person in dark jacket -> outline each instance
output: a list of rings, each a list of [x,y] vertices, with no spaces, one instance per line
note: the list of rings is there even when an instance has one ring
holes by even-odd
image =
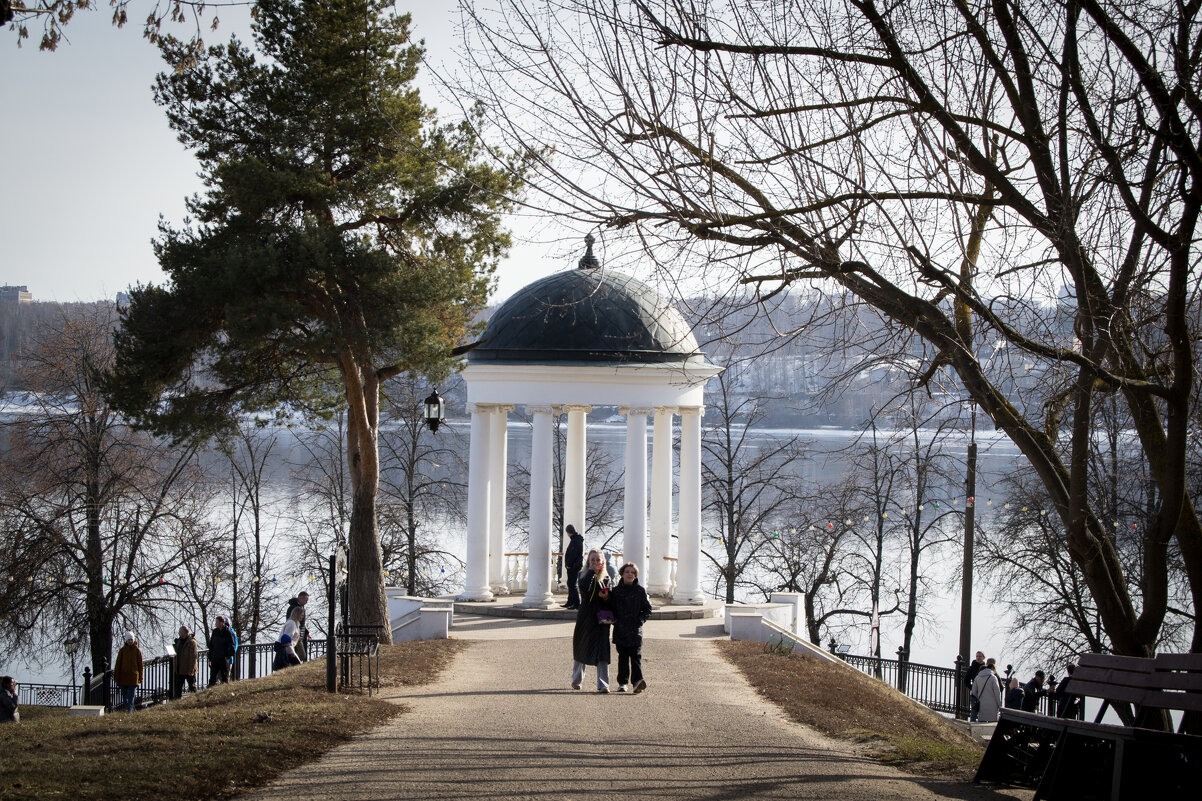
[[[569,524],[564,530],[570,535],[570,541],[565,553],[564,562],[567,573],[568,591],[568,599],[565,608],[572,609],[578,608],[580,604],[580,598],[578,585],[579,575],[583,566],[584,551],[583,553],[584,540],[583,536],[577,532],[573,525]]]
[[[16,683],[11,676],[2,676],[0,680],[0,723],[7,722],[20,723],[18,688]]]
[[[965,683],[970,692],[977,675],[984,666],[986,657],[983,652],[977,651],[975,657],[966,670],[964,676]],[[978,717],[979,699],[970,695],[970,714],[969,718],[970,722],[976,722]]]
[[[186,626],[180,626],[178,631],[179,635],[173,642],[176,655],[173,694],[174,699],[182,697],[183,688],[186,681],[190,693],[196,693],[196,683],[199,649],[195,638]]]
[[[281,634],[277,642],[273,644],[274,653],[272,665],[273,671],[278,671],[290,666],[302,664],[298,656],[293,647],[292,639],[289,634]]]
[[[230,667],[233,659],[236,654],[236,641],[233,633],[226,623],[226,619],[222,616],[218,616],[215,621],[215,626],[209,638],[209,652],[208,652],[210,671],[209,688],[218,682],[228,683],[230,679]]]
[[[1038,706],[1039,699],[1048,694],[1044,687],[1045,673],[1041,670],[1037,670],[1031,680],[1024,685],[1024,694],[1021,709],[1027,712],[1035,712]]]
[[[1066,675],[1057,685],[1055,694],[1056,708],[1056,717],[1073,719],[1077,717],[1079,700],[1070,688],[1072,674],[1076,667],[1076,663],[1070,663],[1065,666]]]
[[[611,581],[605,569],[605,561],[600,551],[592,550],[588,556],[588,572],[579,581],[580,603],[573,635],[573,667],[571,685],[573,689],[581,689],[586,665],[595,665],[597,670],[597,692],[609,693],[610,633],[610,624],[601,619],[607,615],[612,622],[612,609],[610,595]]]
[[[1004,707],[1010,709],[1021,709],[1023,705],[1024,691],[1017,677],[1013,677],[1009,680],[1004,697]]]
[[[619,692],[626,692],[628,679],[635,694],[640,693],[648,687],[642,673],[641,662],[642,626],[650,617],[652,609],[646,590],[638,582],[638,566],[632,563],[626,563],[619,572],[621,579],[611,592],[611,602],[615,620],[613,626],[613,641],[618,653],[619,662],[617,679]]]

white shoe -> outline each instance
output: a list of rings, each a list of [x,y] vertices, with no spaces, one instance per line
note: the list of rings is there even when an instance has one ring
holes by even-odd
[[[602,686],[604,687],[599,687],[597,691],[598,693],[607,694],[610,692],[609,688],[606,686]]]
[[[622,684],[618,686],[617,691],[617,692],[624,693],[628,691],[627,685]]]

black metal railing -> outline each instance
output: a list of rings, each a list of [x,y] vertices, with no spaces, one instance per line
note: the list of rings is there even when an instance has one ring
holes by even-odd
[[[962,719],[968,717],[969,701],[969,689],[961,659],[957,657],[956,668],[909,662],[903,649],[899,648],[897,659],[841,653],[833,642],[832,651],[849,664],[867,674],[876,678],[935,711],[949,714]],[[1056,714],[1055,677],[1046,682],[1046,692],[1039,697],[1035,709],[1038,713],[1052,716]],[[1005,687],[1012,674],[1012,667],[1008,665],[1006,674],[1001,678],[1001,687]],[[1078,704],[1078,717],[1083,718],[1083,705]]]
[[[67,707],[77,704],[80,696],[79,688],[69,684],[23,683],[18,682],[18,704],[30,706]]]
[[[19,684],[19,702],[24,705],[55,706],[65,707],[79,704],[104,706],[108,711],[121,705],[119,688],[113,683],[111,669],[93,678],[90,668],[85,668],[83,683],[78,687],[62,684]],[[173,697],[176,674],[175,657],[163,656],[144,661],[142,681],[136,693],[136,701],[140,706],[164,702]],[[272,674],[273,643],[240,645],[231,666],[230,681],[266,676]],[[198,652],[196,687],[202,688],[208,685],[210,674],[208,650],[204,649]],[[306,642],[308,660],[325,656],[326,639],[311,639]]]
[[[340,690],[366,691],[369,696],[379,687],[379,626],[352,625],[347,627],[347,633],[336,633],[336,657],[339,664]]]

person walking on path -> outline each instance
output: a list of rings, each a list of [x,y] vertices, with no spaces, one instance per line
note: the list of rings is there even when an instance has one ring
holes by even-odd
[[[564,562],[567,573],[568,593],[568,599],[564,607],[570,609],[577,609],[580,604],[580,598],[578,585],[579,575],[582,569],[584,554],[583,550],[584,542],[583,535],[579,534],[573,525],[569,524],[564,530],[570,535],[570,541],[565,553]]]
[[[307,661],[306,645],[307,641],[306,617],[305,606],[309,600],[309,594],[305,591],[301,591],[296,597],[289,599],[286,614],[286,621],[295,620],[298,627],[298,632],[294,634],[290,633],[292,644],[297,656],[302,662]],[[296,616],[299,611],[299,618]]]
[[[638,582],[638,566],[632,563],[626,563],[619,572],[621,579],[610,593],[614,616],[613,641],[618,653],[618,692],[626,692],[628,680],[634,693],[639,694],[647,688],[641,666],[642,626],[651,615],[652,609],[646,590]]]
[[[0,723],[7,722],[20,723],[18,689],[17,684],[11,676],[2,676],[0,680]]]
[[[125,636],[125,642],[119,651],[113,669],[113,681],[120,688],[123,706],[126,712],[134,711],[137,687],[141,685],[143,666],[143,657],[133,632],[128,632]]]
[[[1002,695],[999,680],[996,675],[996,659],[988,658],[974,680],[971,696],[977,700],[979,722],[997,722],[999,710],[1002,706]]]
[[[588,556],[588,573],[579,580],[580,602],[573,634],[573,665],[571,683],[572,689],[581,689],[586,665],[597,666],[597,692],[609,693],[610,628],[613,618],[610,596],[611,582],[605,568],[605,562],[600,550],[591,550]]]
[[[273,647],[274,653],[272,665],[272,670],[277,671],[282,670],[287,667],[302,664],[294,649],[292,639],[288,633],[282,633]]]
[[[179,629],[179,635],[173,642],[176,655],[173,697],[178,699],[182,697],[183,688],[186,681],[190,693],[196,693],[196,678],[198,667],[199,648],[195,638],[186,626],[181,625]]]
[[[215,626],[209,637],[209,654],[210,676],[208,686],[211,687],[218,683],[228,683],[230,679],[230,667],[233,659],[236,654],[236,642],[232,630],[226,625],[226,619],[222,616],[218,616],[215,621]]]

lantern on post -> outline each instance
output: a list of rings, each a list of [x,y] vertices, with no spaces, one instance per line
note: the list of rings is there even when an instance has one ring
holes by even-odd
[[[424,400],[424,418],[432,433],[436,433],[439,426],[445,418],[444,399],[439,395],[436,389]]]

